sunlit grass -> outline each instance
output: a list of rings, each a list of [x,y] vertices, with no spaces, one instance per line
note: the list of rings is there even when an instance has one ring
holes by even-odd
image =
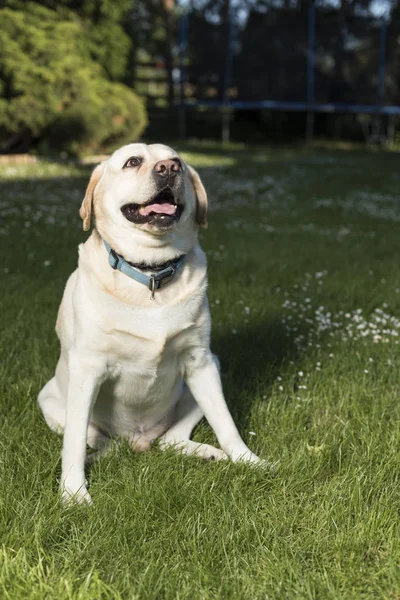
[[[233,147],[225,149],[185,145],[184,156],[198,167],[210,195],[209,229],[200,236],[209,259],[209,296],[213,320],[213,348],[221,358],[224,390],[245,441],[261,456],[281,463],[275,476],[237,465],[206,463],[168,453],[133,454],[126,445],[97,464],[89,474],[93,507],[60,508],[57,495],[62,440],[48,430],[36,405],[37,392],[54,371],[59,348],[53,328],[65,281],[77,262],[77,244],[85,239],[77,212],[90,170],[76,165],[45,164],[1,167],[2,191],[0,202],[1,286],[0,309],[0,388],[2,412],[0,444],[0,543],[0,598],[148,599],[277,598],[326,599],[395,598],[400,595],[400,414],[398,387],[400,360],[400,254],[399,234],[400,208],[398,158],[395,153]],[[195,439],[215,443],[213,432],[204,421],[196,430]]]

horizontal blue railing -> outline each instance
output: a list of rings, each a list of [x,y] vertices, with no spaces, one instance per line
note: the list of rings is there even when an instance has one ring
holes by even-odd
[[[343,112],[372,114],[395,115],[400,114],[400,106],[388,106],[339,103],[326,103],[324,104],[316,103],[281,101],[273,101],[269,100],[261,101],[238,101],[234,100],[230,102],[212,101],[203,100],[190,102],[192,101],[186,99],[183,105],[187,107],[231,108],[238,110],[255,110],[260,109],[305,112],[323,112],[328,113]]]

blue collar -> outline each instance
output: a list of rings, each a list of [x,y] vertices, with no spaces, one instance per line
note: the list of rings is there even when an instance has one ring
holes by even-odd
[[[140,270],[134,267],[129,263],[120,255],[115,252],[105,240],[102,241],[109,255],[109,263],[112,268],[120,271],[132,279],[148,287],[151,292],[151,300],[155,300],[155,290],[159,289],[161,286],[169,282],[184,263],[185,254],[170,262],[167,267],[163,268],[157,272],[150,275],[146,275]]]

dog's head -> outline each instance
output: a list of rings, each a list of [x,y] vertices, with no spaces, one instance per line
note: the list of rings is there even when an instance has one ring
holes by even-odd
[[[149,145],[137,143],[124,146],[113,153],[111,157],[96,167],[92,174],[80,211],[84,230],[89,230],[93,211],[99,233],[112,227],[114,236],[120,234],[125,236],[137,230],[159,237],[173,231],[184,234],[200,226],[207,227],[207,196],[198,174],[172,149],[164,145],[156,144]]]

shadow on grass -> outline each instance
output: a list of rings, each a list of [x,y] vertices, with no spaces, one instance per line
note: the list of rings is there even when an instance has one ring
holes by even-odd
[[[299,351],[294,342],[294,337],[288,334],[278,315],[270,320],[261,320],[256,324],[250,324],[235,335],[229,332],[213,337],[212,344],[213,351],[218,355],[221,362],[221,372],[224,392],[236,421],[240,429],[245,428],[254,402],[268,403],[272,389],[276,384],[278,376],[283,375],[288,366],[296,362],[300,357]]]

